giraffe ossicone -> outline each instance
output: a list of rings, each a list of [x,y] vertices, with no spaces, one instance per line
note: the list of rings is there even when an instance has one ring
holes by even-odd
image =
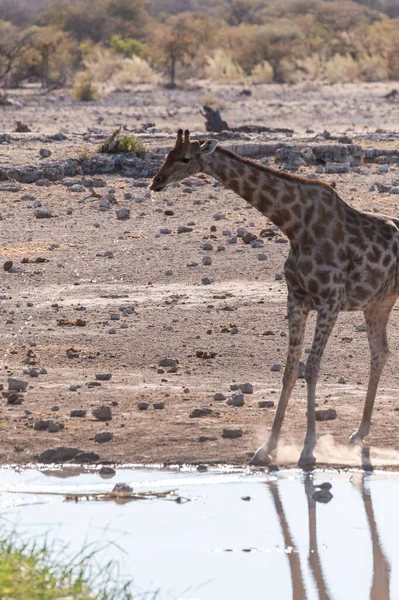
[[[161,191],[168,183],[180,181],[199,172],[210,175],[238,194],[277,225],[290,240],[290,249],[285,265],[285,275],[288,291],[289,346],[281,393],[269,438],[253,457],[253,464],[268,464],[271,454],[276,448],[289,398],[296,380],[308,313],[314,309],[317,313],[316,329],[305,369],[305,378],[307,385],[307,430],[299,465],[305,467],[315,464],[313,452],[316,443],[315,414],[316,386],[323,352],[340,311],[364,311],[371,356],[369,381],[362,419],[351,441],[361,441],[369,433],[374,402],[380,377],[389,354],[386,332],[389,316],[398,296],[399,220],[385,216],[360,212],[348,205],[330,185],[320,181],[307,179],[262,165],[255,161],[241,157],[218,144],[217,140],[191,141],[189,131],[179,130],[175,144],[150,185],[152,191]]]

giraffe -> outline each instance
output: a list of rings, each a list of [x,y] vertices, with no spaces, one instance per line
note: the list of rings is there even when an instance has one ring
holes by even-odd
[[[279,227],[290,240],[290,249],[284,269],[288,292],[287,305],[289,332],[288,351],[281,392],[272,427],[266,442],[255,453],[251,464],[268,465],[276,448],[288,402],[296,380],[307,318],[311,310],[317,313],[315,333],[305,369],[305,378],[307,386],[307,422],[305,439],[298,465],[302,467],[311,468],[316,461],[313,451],[316,444],[315,413],[316,386],[322,355],[340,311],[363,311],[366,321],[371,360],[369,379],[364,409],[359,427],[350,438],[350,442],[363,444],[363,438],[369,434],[374,402],[380,377],[389,354],[386,331],[389,316],[399,293],[398,275],[399,221],[385,216],[360,212],[348,205],[330,185],[317,180],[311,180],[271,168],[241,157],[219,145],[217,140],[191,141],[189,131],[180,129],[174,146],[150,185],[151,191],[160,192],[170,183],[182,180],[199,172],[210,175],[238,194]]]

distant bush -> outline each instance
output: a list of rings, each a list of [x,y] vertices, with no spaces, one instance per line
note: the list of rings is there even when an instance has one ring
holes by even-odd
[[[93,83],[93,77],[89,72],[85,71],[85,72],[80,73],[76,76],[74,84],[72,91],[72,97],[74,101],[79,101],[88,102],[98,100],[100,96],[99,92],[97,88]]]
[[[352,82],[358,80],[360,73],[359,64],[348,54],[344,56],[337,54],[326,63],[325,71],[327,78],[330,83],[347,82]]]
[[[137,56],[133,56],[130,58],[123,58],[119,55],[103,48],[96,46],[84,57],[83,62],[86,68],[96,83],[117,86],[142,83],[157,83],[160,79],[159,75],[154,71],[146,60]]]
[[[230,54],[222,49],[216,49],[211,56],[208,57],[205,69],[205,76],[210,79],[218,82],[231,83],[241,82],[244,78],[244,73],[242,69],[238,64],[234,62]]]
[[[388,78],[388,60],[378,55],[369,56],[371,55],[363,55],[358,60],[361,77],[362,80],[367,82],[380,81],[384,80]]]
[[[135,153],[139,156],[143,156],[146,151],[145,145],[143,143],[140,139],[131,134],[127,134],[121,135],[119,130],[116,130],[112,135],[107,138],[101,145],[99,149],[101,153]]]
[[[109,45],[111,50],[116,53],[121,54],[125,57],[130,58],[133,56],[137,56],[142,57],[146,54],[142,43],[137,40],[133,38],[123,38],[119,36],[113,36],[111,40]]]
[[[255,83],[269,83],[273,81],[274,73],[272,65],[268,61],[264,60],[253,68],[251,72],[251,80]]]

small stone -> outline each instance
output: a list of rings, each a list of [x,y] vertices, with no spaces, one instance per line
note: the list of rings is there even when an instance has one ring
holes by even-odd
[[[271,370],[273,372],[280,372],[281,370],[281,365],[277,363],[272,365]]]
[[[203,408],[205,409],[200,408],[196,408],[198,409],[195,409],[190,413],[189,418],[199,418],[211,415],[213,412],[213,410],[208,408]]]
[[[71,410],[70,415],[71,418],[82,418],[86,417],[87,411],[88,410],[82,409],[73,409],[75,410]]]
[[[100,443],[106,443],[112,440],[113,438],[113,434],[112,432],[104,431],[100,431],[95,434],[95,442]]]
[[[92,414],[94,418],[100,421],[107,421],[112,420],[112,412],[110,407],[106,405],[105,405],[94,408],[92,411]]]
[[[103,381],[107,381],[111,379],[112,375],[111,373],[97,373],[99,374],[95,374],[95,376],[96,380]]]
[[[159,233],[165,235],[171,234],[172,232],[172,230],[167,228],[163,228],[159,230]]]
[[[245,244],[249,244],[257,239],[257,236],[254,234],[250,232],[246,232],[242,237],[242,239]]]
[[[157,402],[153,403],[153,405],[154,410],[155,409],[159,409],[158,410],[164,409],[165,404],[163,403],[165,402]]]
[[[344,377],[342,376],[341,376],[338,381],[339,384],[346,384],[346,381]]]
[[[260,253],[256,255],[256,256],[259,261],[263,261],[267,260],[267,255],[263,253]]]
[[[244,396],[242,393],[238,393],[234,395],[233,395],[231,399],[231,405],[237,407],[242,407],[244,404]]]
[[[212,280],[209,278],[206,277],[201,279],[201,283],[204,285],[210,285],[212,284]]]
[[[202,249],[206,251],[212,251],[213,249],[213,245],[211,243],[207,242],[206,242],[201,245]]]
[[[324,409],[316,410],[315,413],[315,417],[316,421],[321,421],[334,420],[337,418],[337,414],[335,409],[330,408],[328,409]]]
[[[112,493],[130,493],[130,495],[133,491],[133,488],[127,484],[125,483],[116,483],[112,491]]]
[[[60,431],[63,427],[58,423],[54,421],[50,420],[48,424],[48,428],[47,428],[50,433],[54,433]]]
[[[388,163],[383,165],[379,166],[377,170],[380,173],[387,173],[389,169]]]
[[[206,266],[208,266],[212,264],[212,258],[210,256],[206,256],[202,258],[202,264]]]
[[[194,231],[192,227],[182,226],[178,226],[177,233],[186,233]]]
[[[130,217],[130,209],[126,208],[127,207],[124,207],[116,209],[116,215],[118,220],[122,220],[129,219]]]
[[[70,185],[69,190],[72,192],[78,193],[81,192],[85,192],[86,190],[85,186],[81,184],[75,184],[71,186]]]
[[[244,431],[240,428],[224,428],[222,432],[222,438],[229,439],[233,439],[237,438],[242,437]]]
[[[325,171],[327,174],[342,173],[349,173],[350,171],[350,163],[348,162],[338,163],[330,162],[326,162],[325,167]]]
[[[218,392],[214,394],[214,400],[217,401],[222,401],[226,400],[226,396],[222,393]]]
[[[238,385],[239,388],[243,394],[252,394],[253,392],[253,385],[250,383],[244,383]]]
[[[38,220],[39,219],[51,218],[53,215],[51,210],[41,209],[37,209],[35,212],[35,216]]]
[[[137,405],[138,409],[142,411],[144,411],[148,409],[149,407],[149,403],[147,402],[138,402]]]
[[[48,158],[53,153],[48,149],[44,149],[44,148],[39,150],[39,153],[42,158]]]
[[[317,490],[312,494],[312,498],[317,502],[324,503],[328,503],[333,497],[333,496],[329,490],[325,489],[319,489],[321,490]]]
[[[300,361],[298,367],[298,379],[304,379],[305,377],[306,364],[302,361]]]
[[[26,388],[27,388],[28,382],[20,379],[10,378],[8,378],[8,388],[10,391],[25,392]]]
[[[34,424],[34,430],[37,431],[47,430],[49,426],[50,421],[49,420],[39,419]]]
[[[274,401],[262,400],[263,401],[259,401],[258,404],[259,408],[273,408],[274,406]]]
[[[79,388],[80,386],[79,385],[71,384],[69,387],[69,391],[76,392]]]
[[[111,478],[111,477],[115,476],[116,472],[112,467],[106,466],[102,466],[98,472],[101,477],[104,478]]]
[[[218,212],[213,215],[213,219],[216,221],[224,220],[226,218],[224,213],[222,212]]]
[[[3,265],[4,271],[8,272],[9,271],[10,271],[13,266],[13,261],[9,260],[7,261],[5,261]]]
[[[178,362],[176,359],[166,358],[161,358],[158,362],[158,366],[163,367],[172,367],[177,366]]]

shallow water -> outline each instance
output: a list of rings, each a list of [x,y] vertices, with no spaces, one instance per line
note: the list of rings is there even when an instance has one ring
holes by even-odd
[[[0,508],[4,532],[13,528],[30,539],[42,536],[68,544],[68,553],[72,556],[92,542],[100,549],[96,559],[104,564],[113,559],[119,563],[122,576],[134,579],[136,591],[161,590],[158,599],[235,600],[265,600],[362,599],[382,600],[399,598],[399,515],[399,474],[378,472],[367,474],[356,472],[317,471],[308,477],[294,470],[269,474],[247,470],[216,468],[202,474],[194,470],[119,469],[113,479],[102,479],[96,471],[80,473],[78,468],[58,470],[25,470],[1,469]],[[177,490],[179,495],[191,501],[179,504],[168,499],[142,500],[125,504],[92,501],[66,502],[63,495],[47,495],[42,492],[82,493],[109,492],[118,481],[130,484],[136,492],[145,491]],[[316,485],[330,481],[332,498],[326,505],[312,499]]]

